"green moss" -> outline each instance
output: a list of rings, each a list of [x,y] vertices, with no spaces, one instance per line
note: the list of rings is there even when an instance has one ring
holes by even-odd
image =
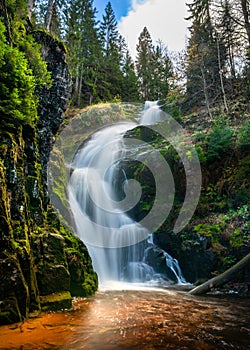
[[[94,294],[97,288],[97,275],[95,274],[91,274],[93,275],[85,275],[85,277],[84,281],[82,285],[84,292],[83,296],[88,297]]]
[[[66,292],[54,293],[49,295],[43,296],[40,297],[41,303],[42,311],[55,311],[60,310],[71,309],[72,307],[72,299],[71,295],[69,291],[64,291]]]

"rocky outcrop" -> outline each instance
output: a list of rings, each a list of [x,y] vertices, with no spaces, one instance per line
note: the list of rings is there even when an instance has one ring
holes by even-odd
[[[36,41],[42,44],[42,59],[47,62],[47,67],[51,74],[53,81],[52,87],[48,90],[46,88],[42,89],[37,92],[39,100],[38,112],[39,118],[37,128],[39,139],[38,143],[40,155],[40,160],[42,168],[43,189],[45,190],[45,199],[47,199],[46,188],[47,190],[47,166],[50,153],[56,135],[63,120],[63,113],[65,112],[70,95],[71,87],[71,79],[66,61],[66,53],[65,48],[62,43],[54,39],[49,35],[42,31],[32,33],[36,40]]]
[[[97,288],[97,278],[95,274],[86,248],[80,240],[61,226],[50,207],[47,188],[47,166],[50,152],[56,135],[63,119],[63,112],[66,108],[70,94],[71,82],[69,73],[65,59],[65,50],[62,44],[43,32],[36,32],[32,35],[42,46],[42,54],[48,65],[53,81],[52,88],[37,91],[39,102],[38,114],[39,118],[37,123],[19,125],[14,128],[2,127],[0,134],[0,145],[1,149],[0,162],[0,303],[0,324],[4,324],[21,321],[31,314],[36,315],[42,310],[46,310],[71,307],[71,300],[73,295],[84,296],[91,295]]]

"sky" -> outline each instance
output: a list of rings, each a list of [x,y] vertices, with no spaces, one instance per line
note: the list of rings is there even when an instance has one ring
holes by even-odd
[[[154,43],[158,40],[160,40],[168,47],[169,51],[179,51],[185,48],[186,39],[188,34],[187,26],[190,24],[184,18],[188,16],[186,4],[187,0],[110,0],[111,4],[116,16],[119,31],[126,41],[130,52],[134,59],[136,55],[136,45],[138,42],[138,38],[144,27],[147,27]],[[98,11],[97,18],[101,20],[108,0],[94,0],[94,5]]]

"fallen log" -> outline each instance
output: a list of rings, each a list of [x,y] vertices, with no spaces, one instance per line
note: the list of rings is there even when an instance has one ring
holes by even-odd
[[[231,280],[243,269],[250,265],[250,253],[233,266],[221,274],[211,279],[189,291],[189,294],[194,295],[201,295],[206,293],[212,289],[213,288],[221,286],[225,284]]]

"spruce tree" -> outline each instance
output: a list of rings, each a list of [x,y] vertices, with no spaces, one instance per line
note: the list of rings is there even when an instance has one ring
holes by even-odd
[[[134,64],[128,50],[127,49],[125,56],[123,68],[122,93],[121,92],[122,99],[123,101],[130,102],[137,102],[139,101],[138,82],[137,76],[136,76]]]
[[[152,59],[153,68],[152,73],[153,73],[151,87],[152,92],[151,93],[151,99],[158,100],[166,98],[169,91],[169,78],[173,75],[172,68],[172,64],[168,54],[167,48],[164,46],[162,42],[158,42],[158,43],[154,49]]]
[[[232,5],[229,0],[225,0],[225,1],[221,3],[220,16],[220,18],[219,31],[224,43],[226,51],[227,60],[229,68],[229,72],[232,80],[236,78],[235,61],[235,50],[237,50],[236,45],[237,47],[236,26],[237,26],[235,20],[234,22],[233,14],[233,10]]]
[[[123,38],[119,35],[116,18],[110,2],[107,3],[103,17],[100,27],[100,34],[102,45],[103,54],[103,58],[104,81],[105,86],[104,86],[107,90],[106,99],[109,100],[117,97],[121,97],[122,87],[122,75],[121,66],[122,56],[122,52],[124,48],[124,42]]]
[[[151,37],[148,30],[145,26],[144,28],[140,35],[139,34],[138,43],[136,48],[137,52],[136,63],[136,68],[137,74],[139,81],[139,90],[140,96],[143,101],[152,99],[152,87],[153,73],[152,69],[153,53],[153,46]]]
[[[66,39],[69,55],[69,62],[74,83],[73,90],[72,101],[74,105],[81,106],[95,103],[99,101],[98,95],[101,94],[101,88],[99,85],[99,80],[101,80],[101,68],[100,63],[102,59],[100,39],[99,41],[98,34],[96,17],[96,11],[93,7],[93,0],[87,0],[83,2],[79,0],[72,0],[69,9],[66,13],[67,23]]]
[[[190,29],[191,35],[188,46],[187,63],[187,96],[191,105],[200,104],[204,100],[210,115],[210,108],[212,104],[217,102],[218,97],[221,97],[220,73],[218,58],[218,48],[216,34],[211,18],[210,11],[211,0],[196,0],[189,4],[188,4],[190,15],[189,19],[193,21]],[[225,62],[224,55],[220,55],[220,59],[221,67],[223,67]],[[223,46],[219,43],[220,48]]]

